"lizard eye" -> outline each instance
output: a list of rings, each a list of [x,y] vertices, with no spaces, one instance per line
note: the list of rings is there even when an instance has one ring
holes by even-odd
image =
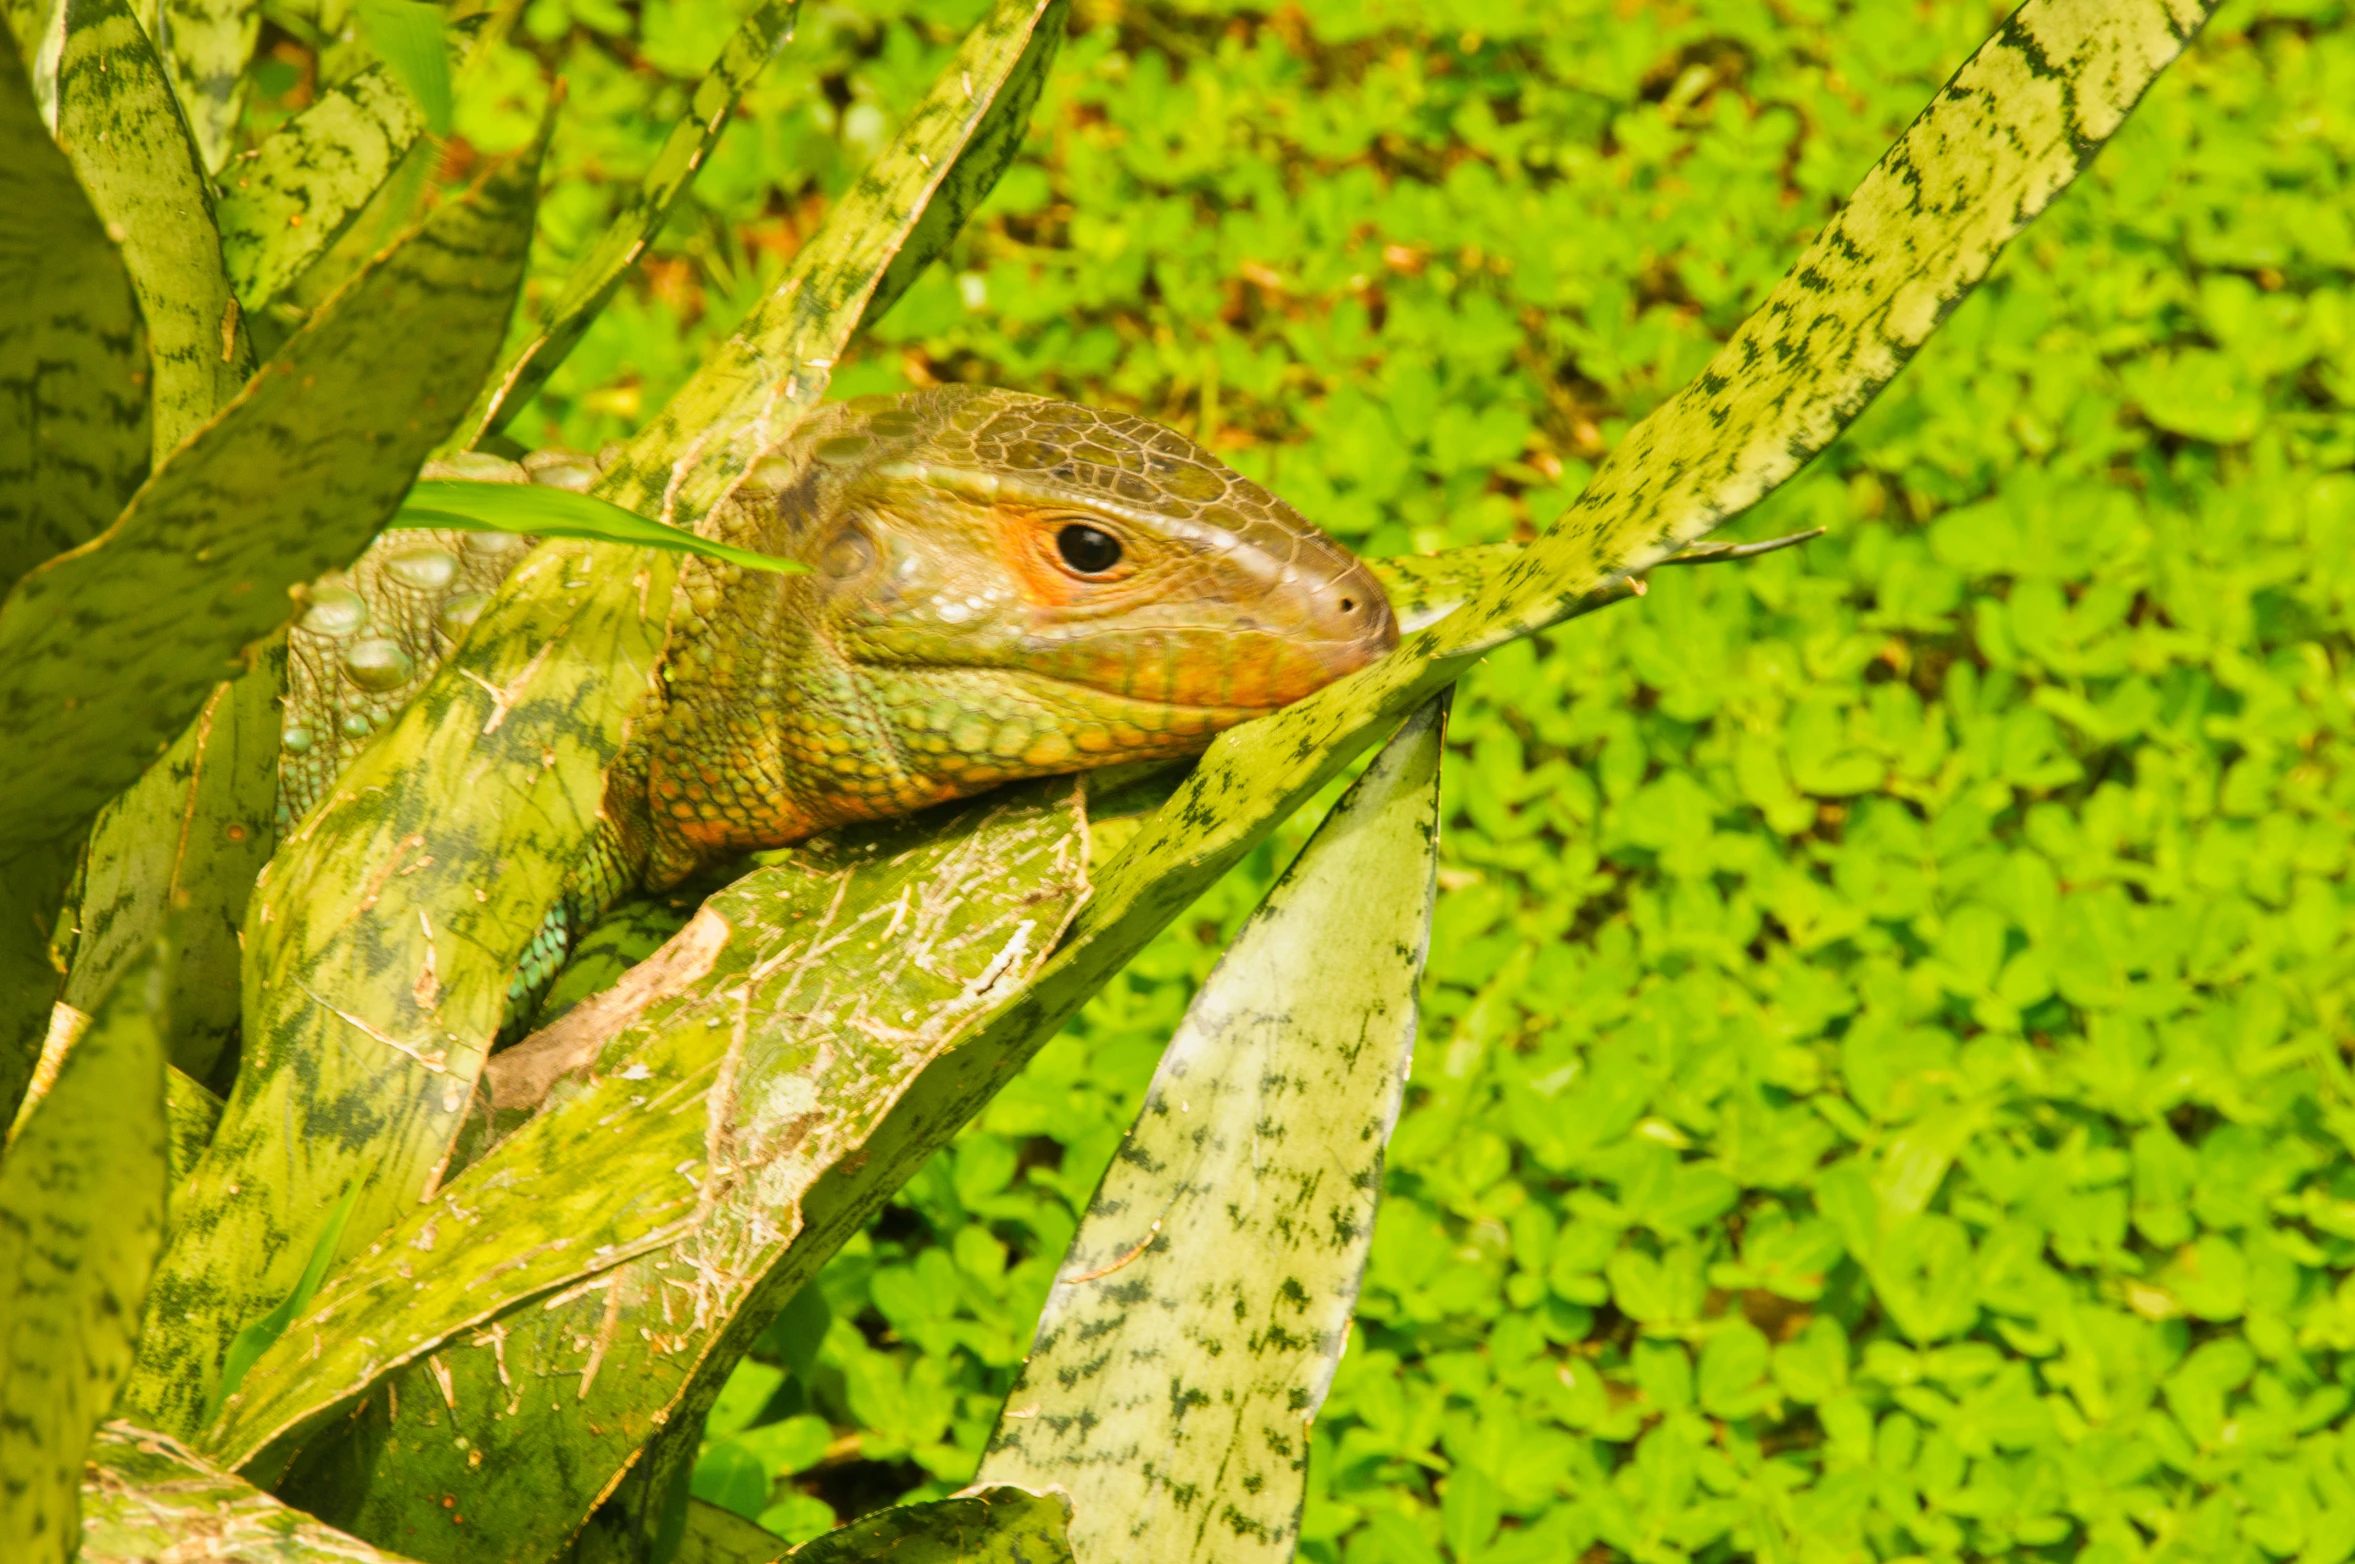
[[[1063,526],[1057,534],[1057,549],[1064,563],[1081,575],[1099,575],[1112,569],[1121,561],[1123,551],[1120,539],[1101,529],[1085,523],[1074,522]]]

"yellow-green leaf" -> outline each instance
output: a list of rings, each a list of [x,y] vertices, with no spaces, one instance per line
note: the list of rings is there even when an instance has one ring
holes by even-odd
[[[1239,933],[1195,997],[1063,1260],[1027,1361],[995,1428],[977,1480],[1066,1490],[1073,1501],[1072,1539],[1080,1555],[1150,1564],[1292,1559],[1305,1486],[1309,1431],[1343,1349],[1370,1245],[1383,1158],[1410,1062],[1436,873],[1443,715],[1437,701],[1410,719],[1349,791]]]
[[[122,260],[39,113],[12,41],[0,37],[0,293],[9,303],[0,317],[0,592],[40,562],[89,540],[108,524],[145,474],[150,454],[144,325]]]
[[[166,1161],[164,1064],[151,1027],[99,1024],[71,1044],[47,1093],[32,1103],[0,1159],[0,1556],[16,1564],[65,1564],[79,1539],[78,1498],[84,1451],[123,1379],[164,1223]]]

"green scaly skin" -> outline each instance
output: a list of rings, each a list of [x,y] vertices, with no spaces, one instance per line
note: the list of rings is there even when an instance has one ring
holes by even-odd
[[[1377,576],[1281,501],[1177,433],[1140,419],[1003,391],[946,387],[827,406],[810,417],[709,522],[713,536],[810,565],[807,574],[777,575],[698,558],[685,565],[657,694],[607,774],[601,836],[520,965],[512,998],[522,1008],[551,980],[577,934],[625,893],[669,888],[739,857],[851,822],[901,815],[1018,779],[1197,753],[1221,730],[1298,698],[1386,652],[1398,626]],[[389,532],[350,570],[321,580],[291,634],[279,814],[289,828],[453,651],[527,541],[498,534]],[[536,453],[520,465],[474,456],[435,474],[587,488],[595,465],[570,453]]]

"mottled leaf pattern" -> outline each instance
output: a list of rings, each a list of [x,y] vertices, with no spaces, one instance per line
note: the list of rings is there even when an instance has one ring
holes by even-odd
[[[210,184],[153,44],[123,0],[63,0],[65,33],[58,77],[56,131],[109,234],[116,236],[147,326],[152,367],[152,449],[157,463],[212,418],[244,382],[251,362],[219,251]]]
[[[822,395],[837,357],[863,320],[883,276],[920,233],[928,204],[956,175],[999,101],[1030,102],[1058,47],[1067,0],[999,0],[908,115],[895,141],[836,203],[780,284],[633,441],[600,481],[595,492],[643,515],[693,529],[783,439]],[[982,148],[983,167],[1003,156],[994,146]]]
[[[164,1067],[153,1031],[136,1025],[93,1026],[66,1054],[55,1082],[22,1119],[0,1162],[0,1556],[16,1564],[65,1564],[78,1535],[77,1500],[84,1449],[124,1377],[164,1218],[166,1161]]]
[[[122,1422],[109,1422],[93,1439],[82,1494],[82,1564],[333,1564],[405,1564],[403,1557],[372,1548],[280,1503],[242,1479],[207,1464],[170,1437]]]
[[[532,169],[519,164],[496,176],[474,198],[447,204],[409,241],[387,255],[266,367],[236,401],[156,472],[101,540],[28,574],[0,605],[0,719],[23,741],[0,756],[0,840],[41,840],[76,831],[106,798],[132,781],[197,710],[209,688],[235,669],[238,652],[286,616],[286,589],[357,553],[391,509],[483,366],[515,292],[531,215]]]
[[[222,251],[230,280],[245,310],[259,310],[323,253],[385,183],[424,129],[422,114],[385,67],[371,66],[326,91],[228,172],[218,211]]]
[[[2030,0],[1973,57],[1861,184],[1849,205],[1699,378],[1631,432],[1604,462],[1585,497],[1459,610],[1406,641],[1388,658],[1290,707],[1222,734],[1185,784],[1101,875],[1096,893],[1040,977],[908,1089],[855,1174],[820,1182],[803,1205],[812,1230],[824,1229],[834,1200],[854,1200],[868,1180],[896,1188],[1148,941],[1392,723],[1456,680],[1490,650],[1608,598],[1617,579],[1655,563],[1797,471],[1898,368],[1949,307],[1982,278],[2002,244],[2064,187],[2198,26],[2206,10],[2187,3]]]
[[[360,1535],[390,1541],[437,1522],[437,1558],[537,1556],[573,1532],[659,1428],[693,1428],[737,1355],[811,1272],[777,1264],[798,1236],[797,1199],[819,1173],[854,1155],[886,1104],[999,993],[1021,985],[1084,893],[1085,819],[1076,782],[1058,778],[974,804],[816,843],[714,895],[680,939],[715,920],[728,939],[588,1054],[596,1070],[560,1086],[545,1110],[385,1235],[375,1254],[348,1265],[249,1376],[244,1393],[202,1443],[243,1467],[270,1442],[333,1418],[277,1491]],[[404,1476],[400,1484],[353,1482],[354,1446]],[[442,1494],[469,1518],[464,1535],[447,1534]]]
[[[245,97],[245,66],[252,55],[262,19],[259,0],[150,0],[152,8],[145,13],[150,33],[176,95],[205,171],[217,173],[229,159]]]
[[[658,559],[620,593],[589,593],[611,552],[590,543],[543,547],[513,574],[447,671],[354,766],[265,872],[248,916],[244,1059],[219,1132],[175,1204],[175,1225],[128,1403],[150,1422],[193,1431],[234,1333],[291,1291],[330,1206],[355,1179],[367,1179],[346,1248],[357,1249],[428,1190],[448,1154],[505,1000],[508,977],[592,829],[602,767],[618,745],[632,668],[641,682],[652,668],[671,577]]]
[[[198,1078],[208,1076],[239,1020],[239,928],[253,883],[271,852],[280,720],[275,708],[277,648],[273,645],[252,672],[214,688],[196,719],[134,785],[104,808],[92,832],[75,920],[76,937],[65,995],[67,1003],[91,1010],[135,960],[161,946],[154,990],[168,1060]]]
[[[1074,1555],[1065,1535],[1073,1504],[1062,1495],[1034,1493],[1015,1486],[993,1485],[951,1499],[885,1509],[815,1539],[786,1555],[797,1564],[1002,1564],[1066,1564]]]
[[[1074,1498],[1073,1543],[1079,1557],[1146,1564],[1292,1558],[1306,1479],[1308,1433],[1344,1347],[1372,1236],[1383,1158],[1410,1062],[1437,863],[1442,713],[1436,702],[1409,720],[1324,823],[1230,946],[1195,998],[1064,1259],[1027,1362],[992,1435],[979,1480],[1064,1488]]]
[[[456,443],[465,447],[504,428],[571,352],[668,219],[730,120],[740,99],[793,36],[802,0],[762,0],[727,42],[628,205],[594,247],[576,265],[536,333],[509,355],[459,429]]]
[[[10,303],[0,318],[0,591],[45,559],[88,540],[109,523],[146,472],[149,450],[146,346],[139,308],[122,260],[39,113],[13,43],[0,39],[0,292]]]

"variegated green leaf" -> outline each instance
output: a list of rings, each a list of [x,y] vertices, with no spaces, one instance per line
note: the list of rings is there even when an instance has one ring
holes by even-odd
[[[441,7],[424,0],[354,0],[353,11],[369,44],[415,102],[429,130],[438,138],[449,135],[454,111],[447,37]]]
[[[793,36],[802,0],[762,0],[726,43],[716,63],[697,86],[685,114],[675,124],[636,193],[605,234],[577,264],[537,332],[510,354],[458,431],[456,443],[465,448],[503,429],[570,353],[668,219],[732,117],[738,101]]]
[[[210,183],[155,48],[124,0],[63,0],[64,35],[57,82],[56,132],[109,234],[116,236],[147,327],[152,368],[152,449],[157,463],[208,422],[245,380],[252,361],[221,260]]]
[[[144,14],[206,172],[217,173],[229,159],[245,97],[245,69],[258,37],[262,13],[258,0],[154,0]]]
[[[220,418],[154,476],[115,529],[94,549],[31,576],[0,610],[0,645],[12,648],[18,684],[6,693],[11,719],[28,731],[53,731],[77,765],[0,771],[0,818],[23,834],[70,830],[69,806],[88,808],[135,776],[147,751],[185,720],[237,651],[285,616],[287,588],[357,553],[406,489],[424,453],[446,430],[489,361],[515,295],[530,230],[536,169],[528,160],[504,168],[469,198],[444,204],[412,237],[386,254],[305,329]],[[294,1278],[254,1275],[243,1281],[283,1294]],[[241,1306],[220,1340],[252,1314]],[[223,1254],[221,1263],[243,1269],[248,1257]]]
[[[893,266],[921,240],[943,246],[949,237],[923,225],[930,203],[944,191],[964,201],[985,169],[993,181],[1003,162],[993,137],[1010,114],[1024,121],[1060,45],[1068,0],[998,0],[911,111],[894,141],[833,208],[779,285],[720,347],[602,477],[595,492],[641,514],[693,529],[818,402],[842,349],[871,311]]]
[[[78,1494],[85,1448],[124,1377],[164,1220],[166,1157],[164,1066],[155,1034],[136,1017],[104,1017],[71,1045],[48,1092],[30,1105],[0,1160],[0,1557],[17,1564],[66,1564],[79,1537]]]
[[[1157,1563],[1291,1559],[1305,1490],[1309,1432],[1345,1343],[1373,1232],[1383,1158],[1407,1076],[1436,875],[1443,713],[1437,702],[1411,718],[1339,804],[1236,937],[1193,1001],[1070,1247],[1041,1316],[1035,1343],[992,1436],[978,1480],[1061,1488],[1073,1497],[1073,1547],[1081,1558]]]
[[[208,1077],[239,1021],[239,928],[252,887],[273,846],[279,717],[275,705],[282,648],[273,642],[251,672],[214,688],[196,718],[132,787],[105,806],[92,832],[74,922],[74,939],[65,1002],[90,1011],[135,961],[152,956],[156,969],[148,977],[168,1060],[199,1079]]]
[[[1391,656],[1295,705],[1222,734],[1189,779],[1101,875],[1096,893],[1040,977],[909,1087],[858,1168],[818,1182],[803,1203],[808,1232],[829,1234],[914,1173],[1100,986],[1294,809],[1338,774],[1385,729],[1462,675],[1490,650],[1627,592],[1626,579],[1684,547],[1788,478],[1835,436],[1986,272],[2004,243],[2064,188],[2196,30],[2208,9],[2194,0],[2029,0],[1957,73],[1702,375],[1627,434],[1571,509],[1455,612],[1405,641]]]
[[[218,211],[222,250],[228,274],[244,309],[255,311],[277,296],[342,233],[384,185],[424,129],[423,116],[384,66],[373,66],[331,87],[228,172]]]
[[[1066,1564],[1075,1556],[1065,1534],[1075,1506],[1061,1494],[1035,1493],[1017,1487],[994,1484],[950,1499],[884,1509],[808,1542],[785,1556],[797,1564]]]
[[[41,117],[12,40],[0,39],[0,292],[10,303],[0,318],[0,591],[36,565],[93,537],[110,522],[146,472],[150,452],[144,326],[121,258]]]
[[[386,1542],[442,1519],[445,1493],[469,1516],[467,1536],[436,1547],[452,1559],[544,1555],[578,1527],[659,1429],[694,1430],[729,1368],[808,1274],[775,1267],[796,1236],[795,1201],[817,1175],[856,1153],[864,1129],[997,990],[1020,985],[1084,893],[1085,819],[1077,784],[1060,778],[943,812],[818,842],[714,895],[675,942],[618,989],[499,1056],[486,1077],[492,1111],[547,1106],[331,1280],[315,1307],[250,1374],[244,1392],[202,1443],[243,1467],[275,1440],[284,1452],[324,1418],[333,1420],[275,1489],[314,1513]],[[657,1515],[601,1515],[602,1530],[656,1530]],[[399,1483],[355,1481],[355,1461],[401,1471]]]
[[[472,198],[447,204],[288,346],[231,405],[152,476],[101,540],[28,574],[0,605],[0,718],[21,741],[0,757],[0,841],[30,841],[74,833],[109,795],[132,782],[248,646],[286,617],[286,589],[357,553],[405,491],[425,446],[455,415],[454,404],[479,372],[518,281],[531,210],[533,170],[520,164],[496,176]]]
[[[369,1175],[346,1249],[357,1248],[432,1187],[457,1135],[515,965],[592,837],[605,767],[617,752],[624,719],[647,688],[668,610],[672,562],[643,556],[634,568],[594,544],[546,544],[504,585],[457,657],[354,767],[272,864],[248,927],[246,1059],[221,1128],[175,1214],[176,1229],[130,1404],[157,1425],[191,1431],[231,1333],[285,1294],[326,1208],[357,1171]],[[678,523],[699,518],[816,399],[883,272],[1011,73],[1038,68],[1033,30],[1059,0],[1001,0],[864,182],[808,247],[720,364],[681,393],[702,414],[671,413],[596,481],[599,496]],[[795,369],[775,381],[745,372],[754,359]],[[476,866],[501,865],[487,883]]]
[[[774,1564],[790,1551],[789,1545],[775,1534],[733,1512],[701,1500],[689,1500],[680,1545],[671,1564]]]
[[[408,1564],[403,1557],[372,1548],[276,1501],[244,1480],[209,1465],[170,1437],[123,1422],[110,1422],[92,1440],[82,1494],[81,1564],[157,1564],[164,1560],[200,1564]]]

